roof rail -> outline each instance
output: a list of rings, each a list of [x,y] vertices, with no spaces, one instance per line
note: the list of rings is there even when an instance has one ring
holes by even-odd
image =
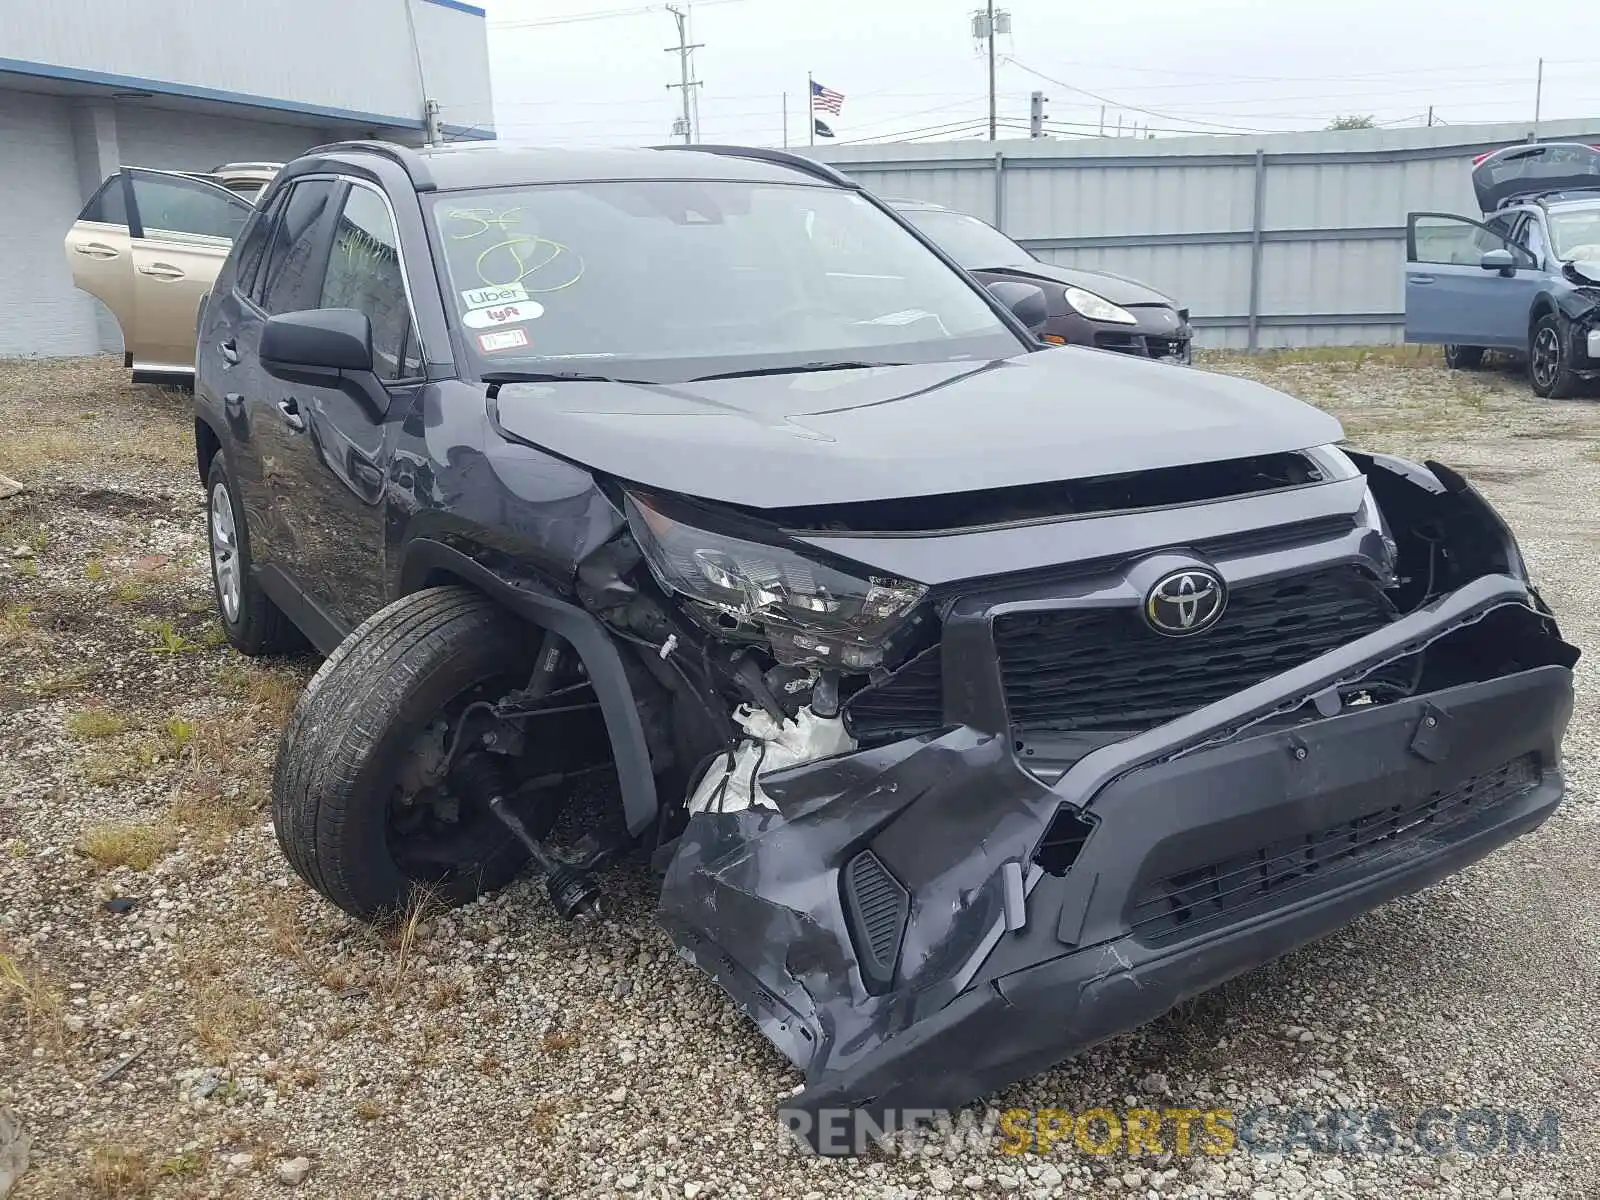
[[[859,184],[827,164],[786,150],[735,145],[673,143],[654,147],[659,150],[682,150],[697,151],[729,157],[743,158],[785,166],[842,187],[859,188]]]
[[[437,186],[423,158],[410,148],[394,143],[377,140],[356,139],[323,144],[304,151],[302,156],[307,156],[335,151],[348,150],[362,151],[384,157],[400,166],[408,175],[415,189],[419,192],[435,191]]]

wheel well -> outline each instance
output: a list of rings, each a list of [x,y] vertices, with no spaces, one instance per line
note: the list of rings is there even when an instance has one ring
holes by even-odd
[[[1530,312],[1529,330],[1530,338],[1533,331],[1540,321],[1546,316],[1556,312],[1553,302],[1548,297],[1540,297],[1534,304]]]
[[[208,478],[211,461],[221,448],[221,442],[214,430],[202,419],[196,417],[195,424],[196,462],[200,480],[203,486]]]

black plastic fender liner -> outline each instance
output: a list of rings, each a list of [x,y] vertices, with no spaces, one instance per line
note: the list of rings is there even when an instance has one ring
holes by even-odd
[[[533,578],[512,578],[494,570],[460,550],[430,539],[417,539],[407,544],[400,574],[401,595],[419,589],[440,572],[448,574],[496,599],[531,623],[560,635],[571,645],[583,663],[599,701],[613,753],[628,831],[635,837],[647,829],[658,816],[659,800],[649,751],[632,688],[618,646],[597,618],[575,605],[550,594]]]

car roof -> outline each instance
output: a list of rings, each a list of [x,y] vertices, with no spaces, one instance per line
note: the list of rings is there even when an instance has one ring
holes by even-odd
[[[827,166],[792,154],[755,148],[699,146],[582,149],[502,146],[495,143],[470,143],[410,150],[384,142],[338,143],[308,151],[308,157],[351,161],[377,154],[402,163],[419,189],[444,191],[519,185],[652,179],[707,180],[849,186],[849,181]]]

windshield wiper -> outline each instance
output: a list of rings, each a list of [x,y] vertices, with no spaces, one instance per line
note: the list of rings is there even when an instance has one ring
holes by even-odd
[[[911,364],[898,362],[837,361],[821,361],[787,366],[753,368],[712,374],[694,378],[689,382],[701,382],[713,380],[787,374],[906,366]]]

